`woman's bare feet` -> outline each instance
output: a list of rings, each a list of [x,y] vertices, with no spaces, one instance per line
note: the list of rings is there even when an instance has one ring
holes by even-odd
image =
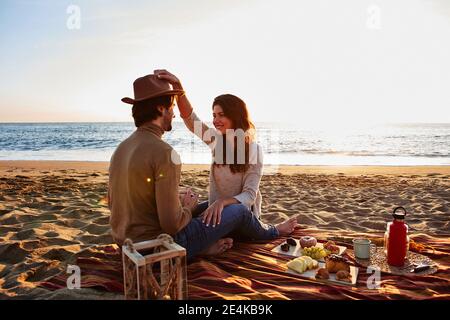
[[[220,254],[231,248],[233,245],[233,239],[231,238],[224,238],[219,240],[215,243],[208,247],[208,248],[201,252],[201,255],[215,255]]]
[[[289,235],[294,231],[295,227],[297,224],[297,216],[294,216],[283,222],[276,225],[275,227],[276,227],[278,231],[280,236],[285,236]]]

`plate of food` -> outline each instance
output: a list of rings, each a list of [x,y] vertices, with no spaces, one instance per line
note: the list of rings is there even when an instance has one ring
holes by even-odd
[[[333,241],[329,241],[324,244],[317,242],[316,238],[308,236],[304,236],[299,239],[289,238],[284,242],[270,251],[281,254],[294,257],[309,256],[314,259],[323,262],[325,257],[331,254],[336,254],[341,255],[346,249],[346,247],[336,245]]]
[[[307,278],[323,282],[337,284],[356,286],[359,268],[350,265],[349,261],[346,258],[336,254],[331,254],[325,257],[325,262],[320,262],[308,256],[300,256],[290,261],[286,264],[287,270],[286,272],[290,274],[297,275]]]

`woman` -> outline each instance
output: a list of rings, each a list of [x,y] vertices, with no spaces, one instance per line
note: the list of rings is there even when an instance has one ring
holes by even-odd
[[[255,141],[254,126],[250,119],[245,103],[239,98],[233,95],[225,94],[215,98],[212,109],[214,129],[210,128],[197,117],[189,101],[185,95],[178,98],[177,104],[179,108],[180,114],[189,130],[198,136],[212,149],[213,157],[210,173],[210,180],[208,201],[199,204],[193,212],[193,216],[200,215],[205,224],[215,226],[221,223],[221,217],[228,207],[236,208],[235,204],[239,204],[245,207],[259,218],[261,211],[261,195],[259,188],[263,168],[261,147]],[[277,232],[271,232],[282,236],[291,234],[296,224],[296,216],[275,226],[262,224],[266,229],[275,228]],[[155,70],[155,74],[161,79],[168,81],[172,84],[173,88],[183,90],[180,81],[172,74],[165,70]],[[255,240],[255,234],[251,237]]]

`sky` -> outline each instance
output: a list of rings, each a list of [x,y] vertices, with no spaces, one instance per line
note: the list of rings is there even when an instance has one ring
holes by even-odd
[[[132,121],[130,107],[119,100],[125,96],[133,96],[132,81],[157,69],[167,69],[179,77],[196,112],[204,120],[212,120],[211,103],[218,94],[233,93],[244,100],[254,121],[289,122],[304,126],[325,127],[366,126],[374,123],[411,122],[450,122],[450,0],[298,0],[292,1],[238,0],[190,0],[109,1],[103,0],[1,0],[0,8],[0,122],[117,121]],[[71,10],[72,4],[79,10],[79,21]]]

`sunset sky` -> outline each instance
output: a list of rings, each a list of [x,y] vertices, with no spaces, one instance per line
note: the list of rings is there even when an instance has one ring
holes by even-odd
[[[234,93],[247,102],[252,118],[256,121],[276,121],[318,126],[339,125],[360,125],[383,122],[450,122],[450,0],[389,0],[241,1],[220,0],[210,1],[113,1],[7,0],[0,3],[0,122],[107,121],[131,121],[130,108],[119,100],[123,97],[132,95],[132,83],[135,78],[150,73],[156,68],[166,68],[180,78],[198,114],[205,120],[211,120],[211,103],[214,97],[223,93]],[[69,29],[66,24],[70,16],[67,9],[72,3],[80,8],[80,29]]]

